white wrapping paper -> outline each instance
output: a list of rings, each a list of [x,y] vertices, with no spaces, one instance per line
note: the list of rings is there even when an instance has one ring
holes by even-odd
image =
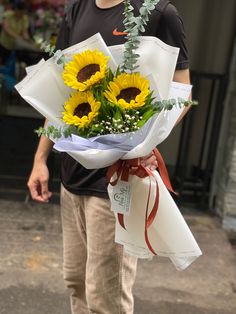
[[[142,57],[138,60],[139,66],[138,70],[145,76],[152,74],[156,85],[158,88],[160,95],[162,99],[167,99],[169,95],[170,84],[171,84],[173,77],[178,56],[179,52],[179,48],[173,47],[166,44],[159,39],[155,37],[149,36],[140,36],[140,44],[137,53]],[[116,45],[109,48],[117,64],[120,64],[122,61],[122,56],[124,49],[124,45]]]
[[[72,89],[66,86],[62,78],[62,68],[55,64],[55,62],[52,58],[46,61],[42,60],[35,66],[30,68],[26,77],[19,83],[15,87],[21,96],[32,106],[53,124],[63,126],[64,124],[61,120],[64,102],[69,99]],[[63,51],[67,59],[72,59],[73,54],[81,52],[84,50],[89,49],[93,50],[97,49],[106,55],[110,56],[109,61],[109,66],[112,70],[116,68],[116,64],[109,50],[100,34],[95,34],[95,35],[84,41],[68,48]]]
[[[158,183],[159,191],[159,202],[157,214],[151,226],[148,230],[148,237],[153,250],[160,256],[169,257],[178,270],[182,270],[188,267],[195,259],[199,257],[202,253],[182,215],[164,184],[158,172],[154,171],[153,173]],[[151,258],[153,255],[146,244],[144,232],[145,230],[145,217],[149,186],[149,177],[142,179],[136,176],[130,175],[129,182],[132,186],[131,193],[131,202],[129,215],[124,215],[124,222],[126,230],[122,228],[117,219],[116,226],[116,236],[115,241],[123,245],[127,252],[140,258]],[[149,213],[154,203],[155,193],[155,182],[152,178],[152,190],[149,207]],[[111,198],[113,188],[109,184],[108,191]]]

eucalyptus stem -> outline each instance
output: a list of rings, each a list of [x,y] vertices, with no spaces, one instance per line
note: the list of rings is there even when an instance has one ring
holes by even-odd
[[[125,29],[125,33],[127,33],[126,37],[126,41],[124,45],[123,61],[120,68],[122,73],[127,71],[134,72],[138,67],[137,63],[139,56],[136,51],[138,49],[140,42],[139,37],[138,37],[140,33],[145,32],[145,27],[149,19],[150,13],[154,10],[156,5],[160,0],[145,0],[142,5],[139,11],[139,16],[135,17],[133,13],[134,9],[129,0],[124,0],[124,13],[125,18],[123,22]]]
[[[61,50],[56,50],[56,48],[55,46],[51,46],[48,42],[44,41],[42,37],[36,36],[35,35],[34,39],[37,45],[39,45],[41,50],[49,54],[49,56],[54,58],[56,63],[59,65],[63,65],[63,67],[66,63],[66,59],[65,56],[62,52]]]

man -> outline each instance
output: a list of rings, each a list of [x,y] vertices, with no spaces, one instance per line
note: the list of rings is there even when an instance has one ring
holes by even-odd
[[[107,193],[106,169],[87,170],[80,165],[67,154],[62,154],[62,164],[61,173],[62,185],[61,198],[64,251],[64,277],[68,287],[72,288],[71,305],[73,314],[97,313],[106,314],[133,314],[133,302],[132,289],[135,278],[136,266],[136,258],[130,256],[124,252],[122,247],[114,242],[114,229],[115,221],[114,216],[110,209],[110,204]],[[75,1],[69,7],[58,38],[58,48],[65,48],[83,40],[98,32],[102,35],[107,45],[119,44],[124,42],[123,14],[124,6],[121,0],[91,0],[89,1]],[[174,77],[177,82],[189,83],[188,59],[182,22],[174,6],[168,0],[160,0],[152,14],[144,35],[150,35],[158,37],[168,44],[180,47],[180,53]],[[41,137],[37,151],[35,155],[33,169],[28,184],[33,199],[40,202],[48,202],[51,196],[48,186],[49,173],[46,163],[53,144],[45,137]],[[155,170],[157,163],[154,156],[150,155],[141,159],[142,164]],[[136,15],[143,1],[132,1]]]

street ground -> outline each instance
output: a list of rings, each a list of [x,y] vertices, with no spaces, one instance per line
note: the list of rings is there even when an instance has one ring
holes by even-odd
[[[0,205],[0,314],[70,314],[68,293],[65,289],[62,277],[62,242],[59,205],[55,204],[40,205],[32,202],[27,203],[5,200],[1,199]],[[138,274],[134,290],[135,300],[135,314],[236,314],[236,252],[230,243],[225,232],[222,228],[218,218],[211,215],[188,210],[184,215],[186,220],[203,252],[203,256],[196,261],[186,270],[179,273],[166,258],[156,258],[151,261],[139,261]]]

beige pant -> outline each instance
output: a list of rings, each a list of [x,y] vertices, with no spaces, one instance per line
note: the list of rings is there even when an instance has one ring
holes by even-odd
[[[113,212],[111,212],[109,200],[91,196],[78,196],[70,193],[62,187],[61,196],[62,219],[64,250],[64,278],[68,288],[72,288],[71,301],[72,314],[86,314],[90,313],[103,314],[133,314],[133,302],[132,289],[135,278],[137,262],[135,258],[125,253],[122,246],[114,242],[115,220]]]

